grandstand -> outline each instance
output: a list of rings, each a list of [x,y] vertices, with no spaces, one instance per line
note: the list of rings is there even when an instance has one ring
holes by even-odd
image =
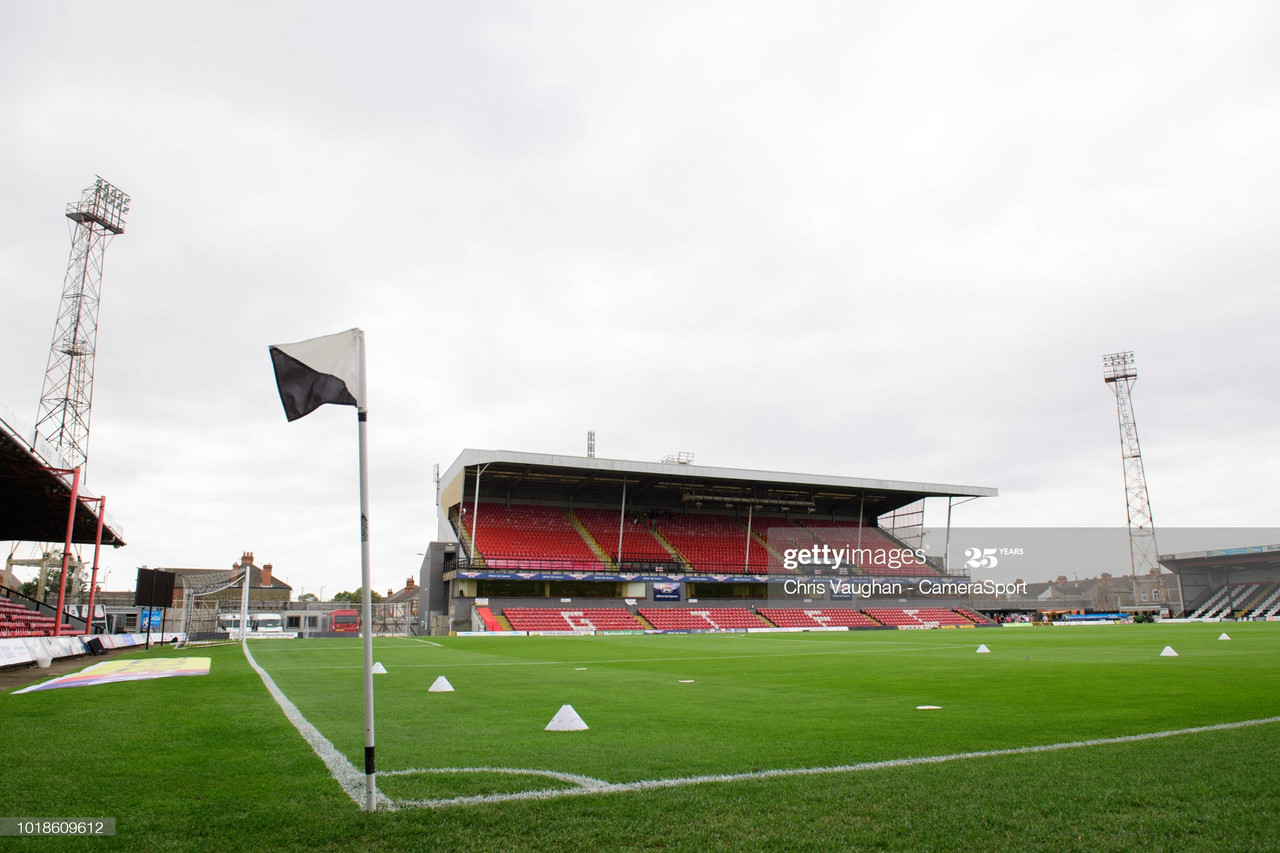
[[[843,627],[852,628],[880,628],[885,626],[860,611],[846,608],[814,609],[779,608],[763,608],[758,612],[776,626],[788,628],[794,627],[801,628]]]
[[[629,611],[623,608],[589,608],[578,610],[558,610],[534,608],[508,608],[503,612],[514,631],[636,631],[644,629],[642,623]]]
[[[0,639],[54,636],[55,620],[52,616],[46,616],[6,598],[0,598]],[[74,632],[67,630],[69,634]]]
[[[488,502],[480,504],[474,518],[483,518],[483,530],[467,528],[468,536],[476,535],[484,565],[494,569],[519,569],[539,567],[563,571],[597,571],[603,568],[602,562],[571,522],[565,510],[552,506],[516,504],[512,506]],[[460,517],[465,528],[465,517]]]
[[[657,629],[665,631],[679,631],[708,630],[719,631],[739,629],[771,627],[769,623],[748,608],[725,607],[721,608],[645,608],[640,610],[640,615]]]
[[[924,499],[995,497],[991,488],[695,466],[686,459],[656,463],[503,451],[465,450],[440,478],[437,540],[429,544],[422,571],[418,604],[433,634],[454,631],[668,631],[819,628],[970,627],[988,620],[964,609],[967,599],[924,594],[915,587],[919,578],[966,577],[968,572],[922,550],[918,537]],[[836,589],[837,580],[853,581],[853,591]],[[915,517],[914,528],[890,520]]]
[[[4,401],[0,399],[0,540],[67,543],[69,516],[71,521],[69,544],[92,544],[97,540],[99,529],[95,498],[79,483],[75,512],[71,512],[72,478],[61,455],[16,416]],[[0,639],[79,635],[88,631],[87,619],[65,612],[61,626],[54,626],[59,614],[57,608],[22,595],[10,587],[11,579],[6,570],[5,585],[0,588]],[[106,513],[101,528],[101,544],[116,547],[125,545],[119,526]]]
[[[1264,619],[1280,616],[1280,544],[1162,555],[1159,559],[1161,565],[1173,572],[1177,579],[1182,601],[1186,602],[1186,614],[1192,618],[1209,618]]]
[[[574,514],[592,538],[617,565],[640,563],[678,565],[678,556],[666,547],[653,529],[651,519],[634,514],[629,517],[612,509],[588,507],[574,509]]]
[[[62,542],[66,534],[71,490],[70,476],[53,469],[66,469],[68,465],[55,448],[51,447],[20,420],[4,402],[0,399],[0,541]],[[92,504],[88,503],[93,497],[81,483],[71,539],[72,543],[92,544],[96,541],[98,519]],[[118,548],[125,544],[119,529],[108,514],[103,525],[102,544]]]

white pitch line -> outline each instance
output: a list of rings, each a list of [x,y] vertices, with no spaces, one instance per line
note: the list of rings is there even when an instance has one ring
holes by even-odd
[[[339,786],[359,805],[363,805],[366,798],[365,775],[305,718],[297,707],[284,695],[265,670],[259,666],[249,650],[247,644],[242,644],[245,656],[285,715],[324,763]],[[395,810],[396,804],[379,791],[377,797],[377,805]]]
[[[888,760],[827,767],[780,769],[730,774],[646,780],[586,787],[555,789],[411,801],[402,800],[395,802],[398,807],[423,807],[434,808],[486,804],[526,800],[543,800],[563,797],[663,789],[703,784],[856,772],[952,762],[960,760],[1028,754],[1137,742],[1161,738],[1234,729],[1280,722],[1280,715],[1267,718],[1109,738],[1102,738],[1042,745]]]
[[[421,774],[491,773],[495,774],[541,776],[570,783],[585,789],[596,789],[610,787],[612,783],[583,775],[544,770],[495,767],[469,767],[457,768],[448,767],[444,768],[416,768],[403,770],[383,771],[381,775],[390,776]]]
[[[442,644],[427,640],[415,637],[409,637],[405,638],[413,642],[422,643],[433,646],[442,648],[444,646]]]

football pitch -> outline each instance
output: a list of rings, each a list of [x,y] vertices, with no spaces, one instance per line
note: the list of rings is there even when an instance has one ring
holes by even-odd
[[[210,675],[6,695],[7,815],[14,817],[115,817],[118,834],[107,839],[5,839],[32,849],[225,850],[684,850],[981,849],[1053,846],[1060,849],[1280,849],[1280,622],[815,633],[483,638],[378,638],[373,653],[387,673],[374,676],[380,812],[363,813],[363,708],[360,640],[250,640],[250,659],[238,645],[152,650],[151,655],[212,657]],[[583,731],[544,731],[565,704],[590,727]],[[428,692],[442,675],[454,691]]]

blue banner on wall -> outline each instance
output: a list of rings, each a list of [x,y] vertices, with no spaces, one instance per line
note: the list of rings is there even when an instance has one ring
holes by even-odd
[[[681,584],[677,582],[662,581],[652,583],[653,595],[653,601],[681,601]]]

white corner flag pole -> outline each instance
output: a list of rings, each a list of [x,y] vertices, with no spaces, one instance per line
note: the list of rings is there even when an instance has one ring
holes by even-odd
[[[303,417],[323,404],[352,405],[357,409],[358,428],[362,597],[366,796],[365,811],[375,811],[377,799],[374,740],[372,619],[367,458],[367,412],[364,331],[355,328],[340,333],[287,344],[272,345],[269,349],[282,405],[289,422]]]
[[[376,782],[373,686],[373,658],[370,555],[368,513],[367,438],[367,411],[360,407],[357,411],[358,425],[362,581],[363,664],[364,694],[366,799],[365,810],[371,812],[376,810]],[[364,365],[362,358],[360,368],[363,380]]]
[[[249,591],[251,576],[251,564],[247,562],[244,565],[244,575],[242,581],[242,593],[240,615],[240,637],[242,644],[247,644],[249,629],[248,606],[249,608]]]

